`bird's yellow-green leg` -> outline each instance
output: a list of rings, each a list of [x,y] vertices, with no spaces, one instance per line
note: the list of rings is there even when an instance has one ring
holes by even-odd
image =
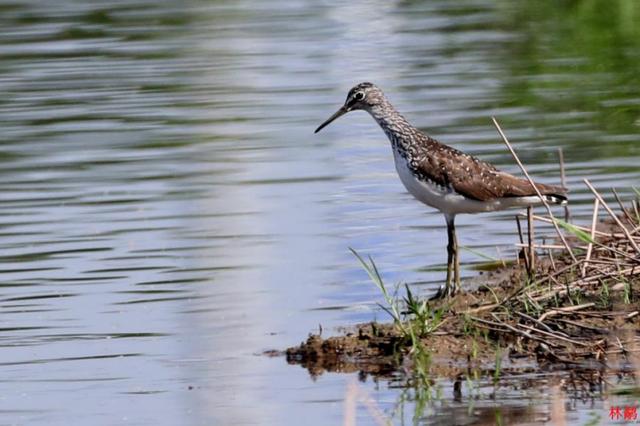
[[[454,288],[453,292],[454,294],[461,289],[460,276],[460,262],[459,249],[456,232],[455,230],[455,226],[453,226],[453,235],[454,257]]]
[[[460,285],[459,280],[459,264],[457,250],[457,241],[455,231],[455,224],[454,226],[455,215],[445,215],[447,226],[448,243],[447,246],[448,259],[447,264],[447,274],[445,292],[446,295],[451,296],[457,291]],[[452,282],[452,277],[453,279],[453,285]]]
[[[447,271],[445,287],[445,294],[449,294],[451,290],[452,282],[451,284],[453,273],[453,269],[454,265],[453,258],[453,248],[450,242],[447,246]]]

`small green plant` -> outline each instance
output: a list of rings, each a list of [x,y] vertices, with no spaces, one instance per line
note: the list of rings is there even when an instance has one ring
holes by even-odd
[[[583,242],[586,243],[595,243],[595,241],[591,238],[590,234],[576,227],[576,226],[555,217],[554,220],[559,226],[567,231]]]
[[[462,313],[463,317],[462,318],[463,322],[462,329],[465,336],[468,336],[474,334],[474,336],[477,332],[477,328],[476,325],[468,313]]]
[[[482,284],[481,287],[483,287],[487,289],[492,295],[493,299],[494,297],[494,302],[498,305],[500,305],[500,301],[494,290],[489,286],[485,284]]]
[[[471,358],[474,359],[476,359],[478,355],[478,352],[479,348],[476,339],[473,339],[472,342]]]
[[[427,300],[420,300],[415,297],[408,285],[404,286],[406,295],[401,300],[398,296],[399,285],[396,285],[394,293],[390,294],[386,287],[377,267],[373,260],[369,255],[367,263],[355,250],[351,249],[351,251],[366,271],[373,282],[381,292],[385,301],[385,305],[378,304],[381,308],[391,316],[394,322],[405,338],[411,339],[412,345],[415,346],[419,344],[419,339],[437,330],[444,322],[443,318],[447,308],[444,306],[435,309],[429,304]]]
[[[523,300],[523,304],[525,311],[528,315],[539,316],[544,310],[539,303],[532,298],[529,293],[524,293]]]
[[[367,263],[354,249],[350,248],[349,249],[356,257],[369,276],[372,281],[381,292],[386,302],[386,306],[379,303],[378,304],[381,308],[391,316],[396,326],[398,326],[404,334],[407,332],[403,324],[399,302],[396,296],[397,294],[397,286],[393,296],[389,293],[377,268],[374,261],[370,256],[368,257],[369,263]]]
[[[465,376],[466,380],[466,386],[468,390],[469,395],[473,395],[476,391],[477,393],[477,388],[474,381],[471,376],[471,375],[468,374]]]
[[[570,303],[574,306],[581,304],[581,298],[582,294],[579,288],[574,291],[572,291],[569,284],[573,280],[575,272],[574,268],[571,268],[568,273],[565,277],[564,282],[567,297]]]
[[[437,309],[432,309],[427,300],[420,301],[414,297],[408,285],[405,284],[406,297],[404,299],[408,314],[410,315],[410,321],[416,325],[418,337],[422,337],[437,330],[443,322],[443,317],[445,310],[444,306]]]
[[[572,292],[569,292],[571,302],[572,301],[573,306],[581,305],[582,303],[582,293],[579,288]]]
[[[611,301],[609,288],[607,284],[601,280],[599,280],[601,285],[600,298],[600,302],[603,308],[607,308],[611,306]]]

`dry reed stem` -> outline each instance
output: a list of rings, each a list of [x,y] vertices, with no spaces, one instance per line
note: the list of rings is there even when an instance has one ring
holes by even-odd
[[[603,334],[608,334],[610,331],[607,329],[596,327],[591,326],[574,321],[559,318],[555,318],[551,320],[555,322],[560,322],[564,323],[577,327],[593,331]]]
[[[623,214],[629,223],[629,224],[633,226],[634,225],[634,221],[627,210],[624,206],[622,201],[619,196],[615,188],[611,188],[613,194]]]
[[[583,342],[568,338],[567,338],[555,333],[552,333],[542,330],[529,326],[523,325],[519,325],[522,327],[530,331],[542,334],[543,335],[575,345],[585,347],[590,347],[595,345]]]
[[[527,209],[527,217],[528,239],[528,249],[530,262],[529,260],[529,266],[530,270],[528,271],[529,277],[533,276],[534,271],[535,267],[535,250],[533,245],[534,237],[534,233],[532,217],[532,208],[530,205]]]
[[[548,254],[552,267],[553,271],[556,272],[557,270],[556,264],[553,256],[552,251],[551,249],[548,250]]]
[[[553,309],[546,312],[537,319],[542,322],[545,319],[555,315],[564,313],[573,312],[584,309],[590,307],[595,306],[595,303],[591,302],[585,304]]]
[[[554,222],[550,219],[543,216],[536,215],[532,215],[533,219],[539,221],[547,223],[552,223]],[[589,228],[582,226],[573,224],[571,225],[578,229],[586,232],[590,232],[590,228]],[[599,232],[596,228],[595,233],[600,236],[607,237],[613,236],[611,234],[600,231]],[[614,238],[617,235],[613,234]],[[620,237],[624,234],[619,234]]]
[[[556,222],[550,207],[533,181],[512,147],[494,116],[492,118],[493,122],[503,140],[503,141],[508,148],[515,160],[525,175],[530,184],[531,184],[537,195],[545,207],[549,216],[553,221],[554,227],[564,246],[574,262],[578,261],[577,260]]]
[[[577,261],[576,263],[568,265],[558,270],[553,273],[548,273],[541,279],[527,286],[523,286],[516,290],[511,294],[507,296],[504,300],[495,306],[500,306],[518,296],[522,293],[529,287],[536,287],[540,285],[549,280],[553,281],[559,285],[555,277],[572,268],[574,268],[579,265],[583,261]],[[543,300],[554,295],[547,293],[547,295],[540,297],[534,300]],[[526,293],[530,296],[534,294],[542,293],[542,290]],[[479,311],[486,310],[489,308],[482,309],[477,308],[475,309]],[[552,291],[555,292],[558,288],[553,288]],[[555,294],[563,294],[562,292]],[[472,312],[471,310],[466,312]]]
[[[637,263],[638,259],[629,254],[609,246],[599,243],[596,241],[592,242],[597,248],[597,250],[603,250],[616,254],[620,255],[626,258],[631,260],[635,263]]]
[[[572,284],[587,283],[599,280],[600,279],[609,277],[610,278],[615,278],[623,276],[632,275],[639,270],[637,266],[634,266],[629,268],[612,271],[608,271],[599,269],[600,273],[595,275],[574,281]]]
[[[597,222],[598,213],[599,205],[599,200],[595,198],[590,233],[591,240],[595,240],[595,229]],[[585,275],[587,266],[591,256],[593,245],[590,241],[587,247],[587,251],[585,261],[582,265],[581,272],[582,277],[586,276]]]
[[[494,327],[498,327],[499,328],[495,331],[504,332],[504,328],[509,330],[528,339],[539,341],[554,347],[557,347],[558,345],[547,341],[544,339],[533,336],[506,323],[500,321],[496,322],[490,321],[475,317],[470,317],[470,319],[476,322]]]
[[[540,279],[534,282],[533,285],[534,287],[539,285],[542,284],[548,280],[556,277],[570,269],[574,268],[581,264],[584,260],[579,260],[574,263],[568,265],[560,269],[552,274],[548,274]]]
[[[606,259],[608,258],[602,259],[595,258],[589,260],[590,263],[606,265],[611,265],[632,266],[636,265],[637,266],[638,265],[634,263],[630,263],[622,261],[615,261],[611,259]]]
[[[538,320],[522,312],[517,312],[518,315],[528,320],[533,322],[542,327],[547,331],[550,332],[554,332],[549,326]]]
[[[622,230],[625,235],[635,250],[640,254],[640,247],[636,243],[625,226],[622,223],[611,209],[603,199],[596,189],[592,186],[588,179],[583,179],[584,182],[589,188],[594,195],[600,202],[607,211],[611,216],[616,223]]]
[[[596,305],[592,302],[574,306],[551,308],[546,300],[555,296],[565,298],[577,290],[585,294],[596,295],[601,287],[593,284],[611,279],[621,282],[626,277],[640,273],[640,258],[634,255],[640,241],[640,236],[633,236],[640,228],[631,216],[634,211],[625,209],[619,196],[614,192],[624,216],[629,222],[631,233],[621,221],[622,215],[616,216],[592,185],[585,178],[585,183],[595,196],[590,228],[574,225],[589,234],[591,241],[585,246],[587,254],[579,260],[572,254],[546,202],[548,217],[532,215],[531,208],[527,209],[528,240],[526,244],[519,218],[523,213],[516,215],[520,241],[517,247],[522,247],[529,271],[534,271],[533,254],[535,249],[548,249],[550,254],[552,249],[568,249],[574,262],[544,276],[532,283],[522,285],[496,303],[489,304],[465,311],[466,315],[487,310],[493,321],[469,316],[479,326],[500,333],[512,333],[523,338],[544,343],[543,347],[551,357],[562,362],[569,362],[576,357],[591,357],[594,351],[600,354],[613,353],[616,349],[605,350],[605,338],[596,339],[593,333],[603,336],[609,334],[607,329],[582,323],[578,320],[565,319],[569,315],[604,318],[622,316],[627,319],[640,315],[640,311],[626,312],[612,312],[586,311]],[[564,244],[534,244],[533,219],[552,223]],[[616,223],[614,229],[620,228],[622,232],[601,232],[596,229],[601,204]],[[494,123],[507,146],[539,196],[541,196],[495,119]],[[528,304],[543,313],[536,319],[517,309],[523,304]],[[507,310],[521,319],[514,322],[512,317],[502,315],[498,309],[508,303]],[[620,353],[626,354],[630,348],[624,348],[620,342]],[[543,322],[551,320],[552,328]],[[558,358],[566,354],[571,359]],[[552,318],[563,315],[565,318]],[[633,348],[634,352],[640,349]]]
[[[467,311],[461,312],[464,314],[471,314],[485,311],[494,309],[502,305],[504,301],[500,303],[495,303],[481,306],[476,308],[465,310]]]
[[[534,244],[531,246],[535,249],[559,250],[564,250],[564,246],[560,245],[546,244]],[[521,248],[528,248],[530,244],[516,243],[515,246]],[[574,246],[574,248],[583,249],[587,250],[587,246]]]

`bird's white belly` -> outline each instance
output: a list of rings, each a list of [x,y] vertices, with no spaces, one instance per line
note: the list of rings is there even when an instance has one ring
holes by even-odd
[[[505,209],[511,207],[516,207],[534,204],[538,201],[537,197],[503,198],[487,201],[480,201],[468,198],[460,194],[456,193],[453,189],[444,187],[429,181],[420,180],[411,172],[405,159],[401,157],[399,153],[394,150],[394,159],[397,172],[402,182],[408,191],[417,199],[423,203],[437,209],[446,214],[473,213],[492,211]]]

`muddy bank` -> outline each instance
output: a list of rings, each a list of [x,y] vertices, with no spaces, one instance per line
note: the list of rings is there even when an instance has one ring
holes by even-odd
[[[428,315],[422,316],[409,312],[406,301],[398,300],[398,307],[403,313],[402,322],[361,324],[345,330],[338,336],[328,337],[313,334],[298,346],[286,350],[287,362],[305,367],[313,377],[328,372],[359,372],[363,375],[391,376],[399,372],[413,374],[417,370],[428,370],[428,375],[455,378],[468,373],[472,369],[489,374],[508,369],[574,369],[582,371],[595,371],[611,367],[620,370],[639,370],[640,340],[640,256],[633,244],[640,239],[637,222],[629,224],[634,233],[622,233],[615,223],[606,222],[590,230],[593,237],[586,248],[572,249],[573,257],[566,253],[554,256],[538,256],[534,270],[527,271],[523,261],[478,277],[474,289],[465,291],[449,299],[425,302]]]
[[[600,369],[605,362],[624,363],[624,355],[635,352],[640,320],[640,291],[640,280],[636,280],[633,284],[632,303],[625,303],[622,290],[611,290],[610,307],[603,305],[601,297],[585,295],[579,305],[564,304],[548,310],[548,315],[541,320],[523,312],[501,314],[499,309],[487,309],[494,295],[487,290],[464,294],[453,299],[442,324],[437,331],[419,339],[429,353],[431,373],[442,376],[453,377],[472,369],[494,370],[497,352],[508,361],[513,368],[557,368],[562,367]],[[314,333],[298,346],[286,349],[287,362],[307,368],[313,377],[326,372],[356,372],[376,376],[389,376],[400,370],[411,368],[414,345],[394,323],[371,323],[355,325],[341,335],[324,338]],[[508,294],[503,287],[493,288],[495,295],[504,297]]]

